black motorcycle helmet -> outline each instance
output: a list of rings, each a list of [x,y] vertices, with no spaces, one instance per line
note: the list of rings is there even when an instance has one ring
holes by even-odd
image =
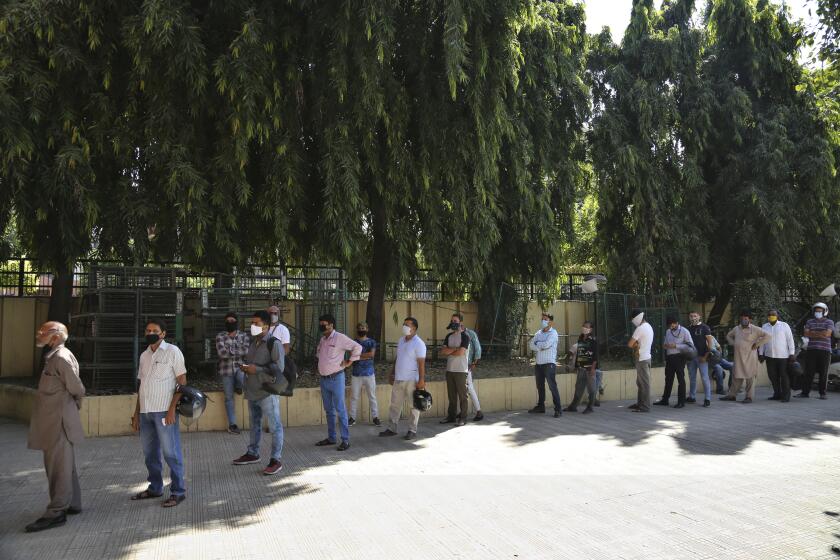
[[[206,407],[207,401],[207,396],[200,390],[187,386],[177,385],[176,392],[181,392],[181,397],[177,406],[177,410],[180,415],[193,420],[197,420],[203,413]]]
[[[433,401],[432,396],[428,391],[416,389],[413,393],[413,404],[414,408],[422,412],[425,412],[431,409]]]

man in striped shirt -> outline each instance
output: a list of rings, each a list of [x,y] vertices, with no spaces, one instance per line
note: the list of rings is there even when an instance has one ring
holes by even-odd
[[[808,398],[815,374],[819,374],[819,398],[823,400],[827,399],[827,374],[831,356],[831,339],[834,329],[834,322],[828,318],[828,306],[824,303],[817,303],[812,307],[813,317],[806,322],[804,336],[808,337],[808,343],[805,358],[804,377],[801,392],[794,397],[801,398]]]
[[[176,391],[177,385],[186,385],[186,371],[183,355],[178,347],[165,341],[167,324],[161,319],[149,319],[145,329],[145,341],[148,346],[139,359],[138,377],[139,387],[136,407],[132,420],[133,430],[139,431],[147,468],[149,485],[147,489],[132,497],[133,501],[161,497],[164,489],[163,484],[161,454],[169,467],[171,479],[170,496],[162,503],[163,507],[176,506],[185,499],[184,466],[176,408],[182,395]]]
[[[556,361],[557,357],[558,333],[553,327],[553,315],[543,312],[541,319],[541,329],[535,333],[529,343],[529,348],[536,353],[535,377],[538,394],[538,404],[533,408],[528,413],[545,413],[545,385],[547,380],[551,392],[554,406],[554,418],[561,416],[561,401],[556,380]]]

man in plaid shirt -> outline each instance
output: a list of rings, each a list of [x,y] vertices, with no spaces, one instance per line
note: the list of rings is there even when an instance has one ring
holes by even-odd
[[[239,367],[248,351],[250,343],[248,335],[243,331],[238,330],[237,314],[230,312],[225,317],[225,331],[216,334],[216,347],[218,358],[218,371],[222,378],[225,397],[225,406],[229,424],[228,433],[239,434],[241,430],[237,427],[234,401],[234,392],[241,395],[244,382],[244,374]]]

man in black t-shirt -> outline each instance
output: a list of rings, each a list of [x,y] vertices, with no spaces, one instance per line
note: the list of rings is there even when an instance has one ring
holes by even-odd
[[[698,368],[700,371],[704,388],[704,407],[709,407],[711,402],[711,385],[709,375],[709,366],[708,359],[712,344],[712,337],[710,327],[702,322],[700,315],[696,311],[692,311],[689,315],[690,325],[688,329],[697,352],[697,357],[692,360],[688,363],[689,381],[689,395],[686,401],[688,403],[696,403],[697,375]]]
[[[598,350],[596,338],[592,336],[593,326],[591,322],[587,321],[582,324],[581,333],[578,340],[574,366],[577,370],[577,374],[574,397],[571,403],[565,410],[569,412],[576,412],[585,388],[588,392],[589,402],[585,409],[584,414],[593,412],[593,404],[596,398],[596,370],[598,363]]]

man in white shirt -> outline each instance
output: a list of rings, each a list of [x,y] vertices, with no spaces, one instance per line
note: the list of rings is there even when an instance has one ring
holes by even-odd
[[[290,348],[290,331],[280,320],[280,307],[273,305],[267,308],[267,310],[270,316],[271,324],[268,331],[268,335],[273,337],[280,341],[283,346],[284,352],[284,356],[288,356]]]
[[[529,348],[535,352],[535,377],[538,394],[538,404],[533,408],[528,413],[545,413],[545,385],[548,381],[554,405],[554,417],[556,418],[562,415],[561,401],[556,380],[556,368],[558,333],[553,327],[553,315],[543,311],[541,319],[541,329],[537,331],[529,342]]]
[[[790,402],[790,380],[787,367],[795,361],[795,344],[790,326],[785,322],[779,320],[778,310],[770,309],[767,314],[768,320],[761,328],[772,336],[771,341],[759,348],[759,360],[766,363],[767,373],[773,387],[773,395],[767,400],[777,400],[784,402]]]
[[[177,385],[186,385],[186,371],[183,354],[177,346],[165,342],[166,324],[162,319],[149,319],[145,329],[145,341],[148,346],[139,359],[138,377],[139,387],[136,407],[132,420],[133,430],[139,431],[147,468],[149,485],[147,489],[132,497],[132,501],[162,497],[164,488],[162,474],[161,454],[169,467],[171,479],[170,496],[162,503],[163,507],[174,507],[185,499],[184,467],[176,408],[182,395],[176,391]]]
[[[385,437],[397,435],[398,431],[398,424],[405,400],[413,403],[413,394],[415,390],[425,390],[425,369],[426,345],[417,334],[418,322],[414,317],[406,317],[402,328],[404,336],[399,340],[395,362],[389,373],[389,382],[392,386],[391,398],[389,414],[389,427],[378,435]],[[412,406],[411,411],[411,419],[408,431],[404,439],[412,441],[416,436],[420,415],[420,411]]]
[[[640,309],[632,309],[631,314],[631,321],[635,328],[633,335],[628,343],[628,347],[634,350],[634,356],[637,374],[637,402],[628,408],[635,412],[650,412],[651,403],[650,388],[651,364],[651,351],[654,335],[652,326],[644,320],[644,312]]]

